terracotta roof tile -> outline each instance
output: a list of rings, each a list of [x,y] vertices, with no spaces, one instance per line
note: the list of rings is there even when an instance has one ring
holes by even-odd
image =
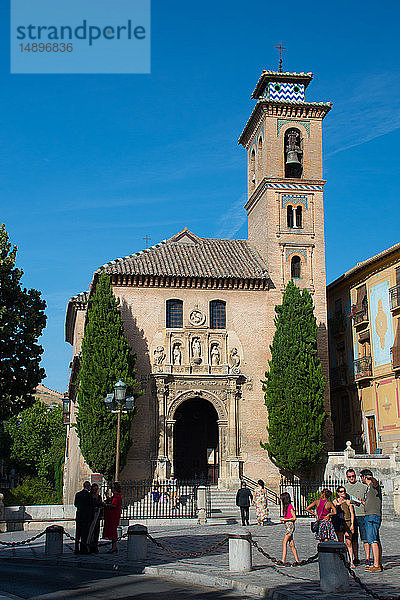
[[[88,291],[84,291],[70,298],[69,302],[76,303],[80,303],[84,304],[87,303],[89,297],[89,293]]]
[[[98,271],[113,274],[197,277],[228,278],[255,279],[269,279],[267,267],[255,248],[246,240],[199,238],[185,228],[182,232],[150,248],[129,256],[114,260],[102,266]]]

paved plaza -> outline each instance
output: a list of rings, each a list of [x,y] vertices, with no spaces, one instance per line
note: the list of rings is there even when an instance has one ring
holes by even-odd
[[[278,599],[324,599],[342,596],[320,593],[318,563],[314,563],[301,567],[276,567],[253,547],[253,571],[247,574],[229,572],[227,543],[204,555],[192,557],[180,557],[158,547],[152,542],[148,541],[148,558],[142,563],[130,563],[127,558],[127,543],[126,538],[119,542],[119,555],[106,554],[109,546],[101,547],[99,555],[77,556],[73,554],[73,542],[65,537],[64,554],[58,558],[47,558],[44,553],[44,536],[30,544],[14,547],[0,546],[0,556],[1,560],[18,561],[29,564],[36,563],[69,567],[91,568],[118,571],[122,573],[142,573],[221,589],[232,590],[242,597],[266,597]],[[230,534],[250,532],[257,544],[271,555],[280,558],[283,527],[275,520],[271,526],[263,527],[254,524],[244,528],[236,523],[224,524],[212,521],[202,527],[189,520],[186,524],[148,526],[149,534],[167,549],[184,554],[198,554],[211,548],[223,540]],[[366,572],[364,564],[357,568],[357,574],[365,584],[379,594],[389,597],[400,597],[400,553],[399,549],[400,523],[391,521],[382,527],[382,537],[384,553],[384,572],[376,574]],[[300,560],[316,554],[316,543],[310,530],[310,520],[299,519],[296,524],[295,540]],[[17,541],[32,537],[36,532],[21,531],[0,534],[0,541]],[[368,598],[367,594],[352,580],[349,591],[346,595],[349,599]],[[293,558],[288,553],[288,561]]]

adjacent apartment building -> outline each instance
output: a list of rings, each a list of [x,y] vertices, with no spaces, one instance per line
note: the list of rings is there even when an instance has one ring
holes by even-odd
[[[399,403],[400,381],[400,243],[358,264],[329,285],[327,291],[330,363],[331,402],[335,436],[335,448],[344,449],[346,440],[351,440],[356,451],[362,453],[385,453],[392,450],[394,442],[400,443],[400,407]]]

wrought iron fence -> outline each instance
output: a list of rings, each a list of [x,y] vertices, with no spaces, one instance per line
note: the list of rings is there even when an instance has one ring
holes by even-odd
[[[290,494],[294,508],[298,517],[308,517],[312,516],[304,509],[314,500],[318,498],[322,489],[326,488],[332,491],[333,497],[335,496],[336,488],[342,486],[346,487],[347,482],[346,479],[337,479],[329,478],[325,480],[315,480],[317,481],[295,479],[282,477],[280,487],[280,493],[287,492]]]
[[[197,517],[197,491],[200,484],[206,487],[206,516],[211,518],[211,502],[210,487],[207,482],[199,480],[172,480],[150,481],[121,481],[122,506],[122,519],[193,518]]]

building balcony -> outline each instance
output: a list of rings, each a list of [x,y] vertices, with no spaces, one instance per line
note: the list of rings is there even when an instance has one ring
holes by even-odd
[[[346,329],[346,316],[341,312],[336,314],[328,320],[328,325],[329,331],[333,336],[337,336],[345,333]]]
[[[347,373],[347,369],[346,365],[339,365],[341,366],[334,367],[331,372],[331,384],[332,388],[342,387],[347,385],[348,381]]]
[[[356,328],[360,327],[364,325],[367,325],[369,321],[368,312],[368,308],[364,306],[359,308],[358,307],[354,309],[353,316],[353,323]]]
[[[372,356],[365,356],[354,361],[354,368],[355,380],[358,381],[364,380],[372,378]]]
[[[391,348],[392,368],[395,370],[400,369],[400,346],[395,346]]]
[[[400,284],[389,289],[390,308],[392,311],[396,311],[400,309]]]

